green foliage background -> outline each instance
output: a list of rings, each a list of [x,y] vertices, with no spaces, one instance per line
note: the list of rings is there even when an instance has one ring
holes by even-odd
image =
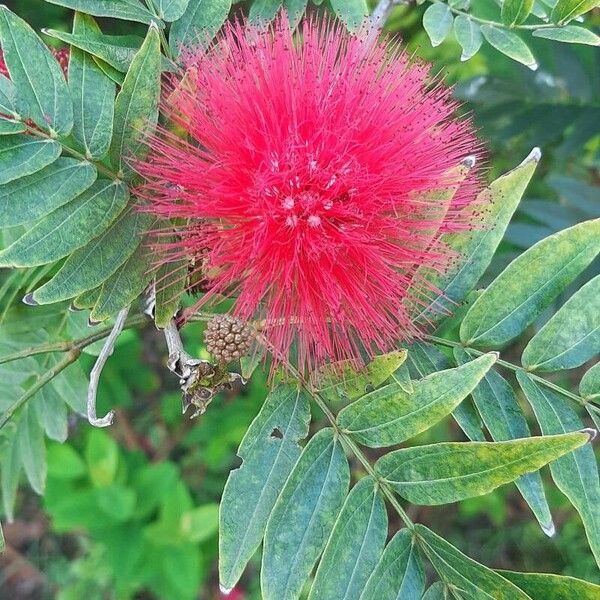
[[[16,540],[25,521],[41,523],[40,533],[20,545],[19,550],[40,576],[31,596],[68,600],[136,597],[168,599],[219,598],[216,570],[218,503],[230,469],[236,466],[236,449],[268,393],[260,371],[240,393],[221,394],[202,417],[192,422],[180,415],[180,394],[174,378],[164,368],[166,353],[160,334],[151,326],[124,332],[104,372],[99,393],[100,414],[116,406],[119,414],[113,429],[95,430],[76,418],[70,422],[68,443],[47,443],[48,484],[42,499],[24,487],[17,492],[16,523],[7,529],[7,541]],[[465,103],[462,110],[472,112],[488,147],[487,169],[490,181],[511,168],[535,145],[542,147],[545,156],[483,282],[490,282],[509,262],[534,243],[555,232],[600,215],[600,50],[593,46],[569,45],[531,37],[527,41],[540,66],[535,72],[486,45],[468,62],[460,62],[462,49],[452,35],[433,48],[422,23],[425,6],[396,7],[385,28],[392,34],[399,34],[412,52],[432,62]],[[515,486],[505,486],[486,495],[446,506],[441,510],[412,506],[410,516],[441,534],[468,555],[493,568],[524,571],[545,571],[569,575],[600,583],[596,564],[588,549],[581,521],[565,498],[552,485],[545,488],[560,534],[551,540],[543,534]],[[8,6],[39,31],[42,27],[70,32],[72,11],[37,0],[8,1]],[[463,437],[455,423],[447,420],[410,440],[415,445]],[[258,577],[259,557],[254,558],[238,587],[246,598],[260,598]],[[542,321],[554,314],[567,298],[598,272],[598,265],[588,268],[546,311]],[[105,33],[145,35],[145,25],[99,19]],[[186,349],[195,356],[206,355],[201,343],[201,323],[185,328]],[[15,576],[6,565],[0,576],[0,597],[15,597]],[[86,321],[76,313],[68,317],[71,330],[86,333]],[[492,0],[484,0],[476,7],[483,19],[498,8]],[[571,388],[580,373],[569,372],[556,382]],[[519,357],[525,343],[518,340],[505,353]],[[88,372],[94,363],[93,348],[80,361]],[[599,15],[587,16],[591,25],[600,25]],[[44,38],[48,43],[61,47],[55,36]],[[239,2],[237,9],[248,10],[250,2]],[[457,335],[448,324],[449,340]],[[541,476],[549,480],[547,468]],[[392,531],[401,525],[391,522]]]

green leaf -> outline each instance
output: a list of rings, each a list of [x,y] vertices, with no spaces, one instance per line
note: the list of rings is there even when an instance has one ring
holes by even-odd
[[[359,398],[371,389],[379,387],[382,383],[389,379],[405,361],[407,354],[406,350],[400,350],[377,356],[362,369],[356,370],[354,361],[343,361],[324,367],[320,372],[318,376],[319,393],[332,402],[344,397],[352,400]]]
[[[7,248],[0,253],[0,265],[11,266],[32,266],[46,264],[63,257],[84,246],[103,231],[122,211],[128,201],[128,191],[126,186],[119,181],[98,180],[89,189],[72,201],[60,207],[36,224]]]
[[[26,127],[23,123],[4,118],[0,115],[0,135],[9,135],[26,132]]]
[[[250,7],[249,16],[250,21],[257,24],[265,25],[274,19],[282,4],[282,0],[255,0]]]
[[[581,446],[591,439],[588,431],[557,435],[527,438],[502,442],[448,442],[402,449],[389,453],[376,462],[376,472],[390,484],[402,497],[415,504],[433,505],[444,504],[488,493],[501,485],[513,481],[523,474],[535,471],[548,463]]]
[[[120,310],[129,305],[142,294],[155,274],[155,268],[153,264],[154,257],[146,239],[142,240],[135,251],[103,284],[99,295],[92,304],[93,308],[89,318],[95,322],[103,321],[116,315]]]
[[[117,19],[127,20],[150,24],[156,17],[151,13],[138,2],[129,0],[46,0],[50,3],[65,7],[88,14],[101,17],[109,17]]]
[[[600,397],[600,363],[597,363],[589,369],[583,376],[580,382],[579,387],[580,394],[587,400],[591,400]]]
[[[521,63],[533,70],[538,69],[538,64],[525,42],[515,34],[509,31],[494,26],[486,25],[481,25],[481,31],[487,42],[497,50],[516,61]]]
[[[309,0],[283,0],[283,5],[287,13],[292,27],[296,27],[304,14]]]
[[[538,371],[547,372],[577,367],[600,353],[600,276],[596,276],[572,296],[529,342],[522,355],[522,364],[529,371]]]
[[[331,5],[337,17],[346,24],[349,30],[353,31],[357,31],[365,21],[365,19],[369,12],[367,4],[365,0],[331,0]]]
[[[242,463],[241,467],[231,472],[224,489],[220,509],[219,572],[221,586],[231,589],[238,581],[247,563],[255,552],[263,536],[269,516],[280,492],[301,453],[298,442],[307,437],[310,419],[310,408],[308,399],[304,392],[292,386],[280,385],[270,392],[260,411],[245,434],[238,451]]]
[[[0,75],[0,113],[8,115],[17,118],[19,117],[17,106],[18,101],[17,98],[17,92],[14,83],[9,79],[3,75]]]
[[[318,558],[326,543],[348,490],[350,476],[348,463],[341,445],[330,427],[318,432],[307,444],[286,483],[268,520],[264,541],[261,577],[261,587],[264,600],[280,600],[298,598]]]
[[[61,155],[61,146],[57,142],[47,139],[42,139],[29,135],[0,136],[0,162],[2,166],[0,173],[0,186],[25,176],[33,174],[55,161]]]
[[[139,244],[150,219],[149,215],[134,211],[129,211],[124,214],[99,236],[82,248],[74,252],[70,255],[56,275],[42,286],[33,292],[33,300],[39,304],[48,304],[72,298],[101,284],[117,270],[133,253]]]
[[[143,139],[155,128],[158,117],[158,106],[161,86],[160,84],[161,68],[160,40],[157,27],[152,25],[141,48],[135,56],[128,71],[115,103],[113,136],[110,148],[110,157],[113,162],[121,171],[125,170],[124,160],[144,155],[146,149]]]
[[[73,447],[67,444],[53,444],[49,446],[47,459],[48,465],[48,477],[64,480],[70,480],[77,479],[84,476],[86,472],[86,467],[84,461]]]
[[[97,176],[96,168],[92,164],[69,158],[59,158],[48,166],[30,175],[22,177],[0,187],[0,227],[9,227],[35,221],[77,197],[93,184]]]
[[[0,6],[0,34],[5,62],[18,92],[18,97],[26,103],[26,112],[21,109],[22,116],[30,118],[43,129],[48,129],[60,135],[67,135],[71,130],[73,123],[73,111],[68,87],[61,68],[48,48],[27,23],[13,13],[5,6]]]
[[[541,313],[566,287],[576,277],[591,263],[600,250],[600,219],[584,222],[559,232],[540,241],[518,257],[500,274],[471,306],[460,327],[460,339],[467,346],[501,347],[513,339],[535,320]]]
[[[430,586],[425,593],[422,598],[422,600],[447,600],[448,598],[445,591],[445,587],[443,583],[439,581],[437,581]]]
[[[99,69],[92,57],[96,57],[121,72],[127,72],[136,54],[139,50],[144,39],[136,35],[105,35],[100,30],[92,17],[83,16],[86,20],[85,26],[88,30],[84,33],[80,32],[69,33],[51,29],[44,30],[45,33],[91,55],[89,58],[94,64]]]
[[[92,309],[99,297],[102,288],[96,288],[96,289],[85,292],[73,300],[73,306],[77,309],[81,310],[86,309]]]
[[[454,30],[457,40],[462,48],[461,61],[467,61],[478,52],[482,44],[482,37],[479,25],[465,15],[457,15],[454,20]]]
[[[598,0],[558,0],[554,6],[550,16],[551,20],[560,24],[562,24],[574,19],[598,6],[599,4]]]
[[[28,480],[33,490],[42,496],[45,487],[47,472],[45,439],[42,429],[37,420],[33,407],[29,406],[25,406],[22,411],[21,417],[16,434],[18,441],[18,450],[23,467]]]
[[[43,429],[47,437],[58,442],[63,442],[67,439],[68,433],[68,416],[65,404],[52,385],[46,385],[29,401],[36,413],[40,425]]]
[[[450,32],[453,22],[453,15],[448,5],[443,3],[433,3],[428,7],[423,16],[423,26],[431,41],[432,46],[436,47],[443,42]]]
[[[70,50],[69,71],[68,79],[73,99],[74,118],[73,137],[85,150],[86,154],[89,158],[100,158],[108,151],[112,136],[114,103],[116,88],[114,82],[103,73],[91,56],[79,49],[72,46]],[[100,30],[92,18],[76,12],[73,28],[75,34],[81,33],[87,36]]]
[[[371,575],[359,600],[420,600],[424,591],[425,583],[425,576],[423,566],[410,532],[406,529],[401,529],[387,545],[380,560]]]
[[[597,46],[600,45],[600,37],[590,30],[583,27],[572,25],[561,27],[540,29],[533,31],[532,35],[535,37],[543,38],[565,43],[573,43]]]
[[[214,503],[199,506],[183,514],[181,521],[181,533],[187,540],[193,543],[201,543],[211,538],[217,534],[219,521],[219,504]]]
[[[482,418],[494,441],[503,441],[529,437],[531,433],[512,386],[497,372],[491,368],[485,375],[479,384],[472,392],[473,399]],[[542,481],[539,473],[529,473],[517,479],[515,483],[532,510],[544,532],[550,536],[554,535],[555,529],[545,495]],[[458,364],[464,364],[471,360],[471,356],[461,349],[455,348],[455,356]]]
[[[414,392],[408,395],[398,384],[393,383],[368,394],[342,410],[337,417],[338,425],[360,443],[372,447],[388,446],[400,443],[430,428],[456,408],[467,395],[471,392],[497,359],[497,355],[492,353],[474,360],[460,367],[434,373],[414,383]]]
[[[429,282],[443,291],[419,317],[427,321],[454,310],[457,304],[463,301],[467,295],[475,286],[489,265],[525,190],[537,166],[541,155],[539,149],[534,148],[530,154],[519,166],[492,182],[478,197],[479,202],[485,203],[486,208],[483,226],[470,231],[443,235],[442,240],[460,257],[455,268],[445,273],[422,272]]]
[[[215,36],[227,18],[231,7],[231,0],[196,0],[190,1],[184,15],[172,25],[169,34],[169,45],[175,55],[179,54],[181,47],[205,43]]]
[[[413,373],[416,378],[421,378],[441,370],[450,368],[451,364],[447,357],[437,348],[431,345],[417,342],[412,344],[409,348],[408,358],[408,362]],[[465,398],[461,404],[453,411],[453,417],[470,440],[475,441],[485,441],[485,437],[483,433],[481,420],[476,412],[469,399]]]
[[[582,600],[597,600],[600,596],[600,586],[574,577],[543,573],[523,573],[501,570],[498,572],[525,592],[533,599],[539,598],[545,600],[569,600],[573,599]]]
[[[100,487],[105,488],[109,486],[114,482],[117,472],[119,457],[119,453],[118,448],[114,440],[105,432],[99,429],[91,429],[88,434],[85,450],[85,457],[91,481],[95,487]]]
[[[153,0],[153,4],[155,5],[157,12],[157,16],[161,19],[167,22],[172,22],[178,20],[184,14],[190,0]]]
[[[19,440],[16,434],[18,431],[13,433],[12,437],[2,448],[2,452],[0,456],[0,470],[2,494],[2,504],[7,520],[12,521],[14,518],[14,507],[22,466],[21,457],[19,449]]]
[[[340,512],[319,564],[311,589],[308,600],[329,600],[333,598],[359,599],[368,579],[382,555],[387,535],[388,520],[385,505],[376,486],[371,478],[366,477],[360,480],[350,492]]]
[[[526,21],[533,8],[534,0],[503,0],[502,4],[501,13],[502,22],[511,27],[521,24]]]
[[[499,574],[469,558],[448,542],[423,525],[415,524],[415,532],[424,551],[434,567],[445,583],[464,592],[464,598],[471,600],[535,600]]]
[[[179,261],[166,263],[159,267],[156,275],[155,292],[155,323],[158,328],[164,328],[174,316],[179,307],[181,298],[185,290],[188,276],[188,262],[185,258]]]
[[[586,445],[573,452],[568,454],[550,465],[552,477],[558,487],[567,497],[579,513],[584,525],[589,544],[598,564],[600,565],[600,485],[597,464],[591,445]],[[583,424],[577,414],[565,400],[547,388],[538,385],[523,371],[517,371],[517,379],[532,408],[544,434],[560,434],[581,429]]]

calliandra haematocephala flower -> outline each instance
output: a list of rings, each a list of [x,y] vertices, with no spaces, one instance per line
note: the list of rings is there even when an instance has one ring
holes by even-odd
[[[463,158],[481,149],[469,119],[455,117],[457,107],[448,88],[428,76],[429,66],[408,56],[396,41],[376,41],[370,33],[352,34],[336,21],[305,19],[294,33],[283,14],[266,32],[238,22],[226,25],[220,37],[207,48],[184,49],[184,72],[170,81],[163,108],[177,126],[160,130],[148,139],[149,154],[136,168],[145,180],[139,191],[149,211],[178,223],[176,238],[163,238],[161,262],[192,258],[210,285],[195,308],[229,295],[235,299],[232,313],[246,320],[259,320],[276,364],[289,361],[305,371],[328,361],[357,359],[388,350],[420,335],[413,314],[437,292],[421,274],[446,269],[454,257],[440,239],[441,234],[471,227],[476,217],[477,177],[458,168]],[[457,188],[452,200],[442,191]]]

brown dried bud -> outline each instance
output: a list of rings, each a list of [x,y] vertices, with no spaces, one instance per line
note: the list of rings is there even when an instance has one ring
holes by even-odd
[[[218,362],[229,363],[238,360],[249,352],[254,335],[254,331],[252,327],[243,321],[235,317],[228,315],[215,315],[207,324],[204,334],[204,339],[207,349]]]

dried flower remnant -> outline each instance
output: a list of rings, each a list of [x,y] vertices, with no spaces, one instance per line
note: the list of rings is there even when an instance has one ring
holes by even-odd
[[[475,218],[472,206],[479,186],[476,176],[457,168],[463,158],[480,150],[470,121],[454,117],[456,108],[448,88],[428,77],[428,65],[410,59],[397,43],[349,33],[334,21],[304,20],[296,37],[283,16],[269,30],[260,32],[242,23],[228,24],[219,39],[207,49],[185,50],[185,76],[172,81],[163,108],[177,124],[177,135],[162,129],[149,139],[150,154],[137,168],[146,180],[138,193],[148,200],[147,210],[188,224],[179,228],[177,242],[163,244],[164,262],[203,254],[203,277],[210,277],[210,285],[197,306],[219,300],[224,294],[235,297],[233,314],[245,321],[261,319],[261,332],[277,362],[292,361],[305,371],[329,360],[356,359],[390,349],[421,332],[410,316],[417,304],[424,304],[436,291],[416,273],[420,266],[436,271],[446,269],[453,257],[440,240],[441,233],[469,228]]]

